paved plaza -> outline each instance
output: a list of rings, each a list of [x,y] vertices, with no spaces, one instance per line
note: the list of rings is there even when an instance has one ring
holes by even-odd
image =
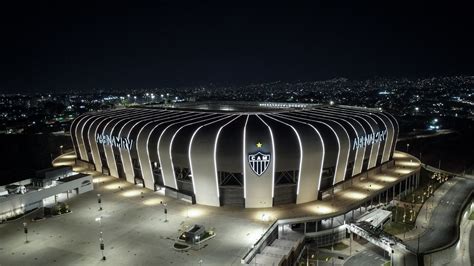
[[[185,202],[167,198],[124,182],[111,181],[102,183],[98,190],[102,194],[103,210],[99,212],[96,193],[92,192],[77,196],[68,202],[73,213],[36,222],[29,222],[34,214],[27,218],[0,226],[0,265],[94,265],[98,264],[119,265],[197,265],[202,258],[204,265],[233,265],[240,264],[240,257],[260,236],[266,227],[265,223],[239,217],[238,212],[215,212],[207,208],[190,206]],[[183,252],[173,251],[172,246],[184,225],[201,224],[208,228],[214,227],[217,234],[215,238],[201,244],[200,249]],[[100,223],[95,218],[102,216],[102,229],[104,236],[106,262],[102,262],[99,247],[98,235]],[[30,243],[25,244],[22,224],[24,220],[28,221]],[[160,201],[168,203],[168,222],[164,222],[164,213]],[[143,199],[140,192],[144,192]]]
[[[249,209],[226,207],[209,207],[198,205],[192,205],[184,201],[169,198],[162,195],[160,191],[155,192],[97,172],[88,172],[94,175],[95,190],[75,197],[67,201],[73,213],[36,222],[31,222],[34,213],[23,219],[0,225],[0,265],[135,265],[198,265],[202,259],[202,265],[238,265],[242,257],[247,251],[260,237],[275,219],[298,217],[309,217],[322,218],[332,216],[348,210],[349,206],[360,204],[378,191],[394,182],[400,177],[407,175],[420,166],[399,154],[397,163],[402,165],[360,182],[354,182],[354,186],[337,193],[334,198],[300,205],[288,205],[265,209]],[[172,246],[183,228],[195,224],[200,224],[216,232],[216,237],[185,252],[175,251]],[[101,260],[102,256],[99,247],[99,233],[102,229],[104,236],[106,262]],[[55,165],[70,164],[74,161],[74,155],[66,155],[55,161]],[[29,243],[25,243],[23,228],[23,221],[28,221],[29,235]],[[97,193],[101,194],[103,211],[98,211]],[[166,223],[164,209],[160,202],[167,203],[168,214]],[[101,224],[95,220],[102,216]],[[75,166],[76,171],[85,171]]]

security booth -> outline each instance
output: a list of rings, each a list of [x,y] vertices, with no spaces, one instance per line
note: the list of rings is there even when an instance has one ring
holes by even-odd
[[[205,231],[205,227],[202,225],[194,225],[193,227],[184,233],[186,238],[187,242],[190,242],[194,244],[198,243],[202,239],[204,238]]]

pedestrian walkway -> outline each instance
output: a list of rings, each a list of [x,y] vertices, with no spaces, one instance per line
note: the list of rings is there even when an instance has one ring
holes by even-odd
[[[414,157],[408,154],[397,151],[393,154],[394,164],[386,167],[381,167],[380,172],[372,171],[355,177],[341,189],[333,194],[335,196],[329,196],[322,199],[298,205],[290,204],[265,208],[243,209],[239,211],[246,215],[253,217],[261,217],[262,214],[273,219],[282,219],[308,217],[314,220],[320,220],[342,215],[366,203],[377,196],[391,188],[420,170],[421,167],[419,161]],[[95,176],[105,176],[101,173],[93,171],[88,171],[83,167],[75,165],[75,155],[71,153],[62,155],[53,161],[53,166],[68,165],[73,166],[74,171],[89,173]],[[227,206],[223,206],[218,208],[223,211]],[[236,208],[229,208],[233,210]]]

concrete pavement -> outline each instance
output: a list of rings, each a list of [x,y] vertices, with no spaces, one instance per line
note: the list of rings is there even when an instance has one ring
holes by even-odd
[[[161,265],[198,265],[198,260],[203,259],[203,265],[238,265],[247,248],[259,238],[266,228],[267,224],[251,219],[239,217],[238,211],[234,215],[230,212],[220,213],[201,207],[190,206],[183,201],[171,200],[157,193],[146,191],[141,198],[142,188],[123,182],[111,180],[103,183],[97,191],[101,192],[103,211],[99,212],[96,193],[92,192],[77,196],[68,202],[73,213],[37,222],[28,222],[30,243],[24,244],[23,220],[0,225],[0,265]],[[216,237],[202,244],[200,250],[194,249],[184,252],[175,251],[172,247],[184,225],[202,224],[207,228],[215,228]],[[103,231],[104,237],[106,262],[101,261],[98,237],[99,231]],[[168,203],[168,222],[164,222],[164,213],[160,201]],[[102,216],[102,228],[95,219]]]

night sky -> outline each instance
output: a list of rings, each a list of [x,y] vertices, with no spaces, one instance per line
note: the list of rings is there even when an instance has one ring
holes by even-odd
[[[0,9],[1,34],[0,45],[0,88],[20,88],[34,91],[47,88],[152,87],[198,85],[211,82],[241,84],[264,81],[322,80],[337,77],[363,79],[379,76],[412,78],[463,74],[474,75],[473,9],[466,4],[454,1],[443,1],[443,6],[428,0],[425,4],[382,1],[361,4],[357,0],[349,4],[332,0],[325,4],[312,1],[300,6],[296,1],[285,5],[274,2],[256,4],[239,2],[231,7],[228,1],[196,3],[202,1],[162,3],[151,1],[146,5],[133,0],[128,3],[117,1],[94,3],[63,1],[31,5],[23,0],[14,5],[2,5]]]

